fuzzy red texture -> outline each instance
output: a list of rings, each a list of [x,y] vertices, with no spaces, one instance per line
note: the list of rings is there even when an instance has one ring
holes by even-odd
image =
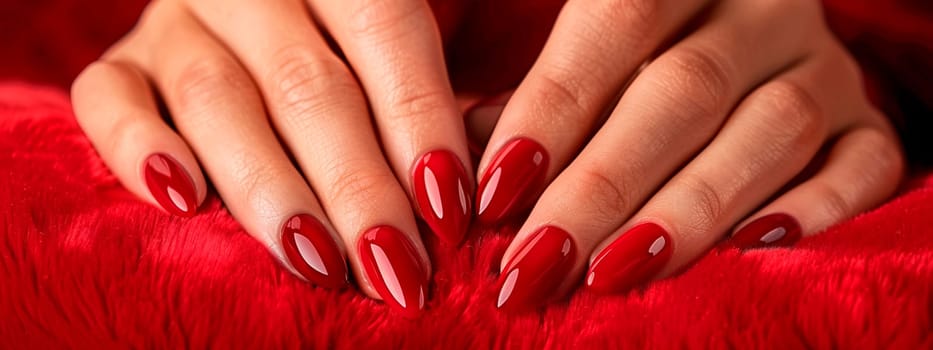
[[[459,249],[446,248],[425,234],[436,272],[427,313],[411,322],[353,290],[331,291],[309,287],[281,268],[260,244],[246,234],[212,193],[194,219],[172,217],[132,196],[112,176],[75,123],[63,88],[85,64],[133,24],[143,2],[119,0],[6,1],[0,5],[0,77],[7,82],[0,83],[0,348],[113,348],[117,347],[194,348],[291,348],[296,347],[377,348],[591,348],[595,347],[660,348],[702,347],[933,348],[933,174],[917,170],[901,193],[881,207],[798,243],[794,248],[742,252],[717,247],[681,275],[655,283],[642,292],[609,298],[582,291],[538,314],[508,315],[495,310],[495,281],[500,259],[516,228],[514,224],[497,231],[473,230]],[[929,1],[826,0],[832,26],[853,49],[878,85],[882,105],[905,111],[896,99],[907,94],[927,107],[933,99],[932,29]],[[515,82],[535,57],[530,50],[539,46],[556,11],[552,1],[527,1],[524,6],[490,0],[481,0],[468,7],[459,1],[436,2],[457,87],[494,91]],[[493,18],[498,14],[523,17],[519,32],[504,31],[509,22],[486,20],[481,26],[459,27],[466,17]],[[500,57],[477,50],[517,46],[523,54]],[[43,89],[14,79],[58,86]],[[485,75],[475,67],[496,63]],[[907,121],[931,116],[906,114]]]

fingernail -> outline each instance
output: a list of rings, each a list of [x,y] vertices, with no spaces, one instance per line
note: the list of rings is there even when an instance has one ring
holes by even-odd
[[[145,178],[146,184],[156,201],[167,211],[173,214],[184,217],[190,217],[195,215],[197,208],[197,197],[194,183],[190,176],[176,160],[166,154],[158,153],[148,157],[145,163]]]
[[[732,244],[741,249],[747,249],[778,246],[787,246],[792,245],[800,239],[802,234],[800,225],[794,218],[786,214],[779,213],[764,216],[753,221],[736,232],[731,239]]]
[[[407,317],[417,317],[424,308],[426,298],[427,276],[427,269],[423,264],[412,242],[401,232],[390,226],[378,226],[366,231],[359,240],[359,253],[366,275],[378,293],[389,306],[398,310]]]
[[[529,237],[509,262],[498,279],[499,291],[497,299],[497,308],[509,311],[525,310],[541,306],[551,298],[556,288],[567,278],[576,258],[576,248],[573,240],[567,232],[554,226],[545,226]]]
[[[490,163],[480,183],[478,193],[478,219],[484,223],[496,223],[530,206],[543,189],[545,176],[549,160],[548,154],[540,144],[528,138],[518,138],[505,145]]]
[[[433,151],[425,154],[416,162],[413,168],[413,189],[420,214],[436,235],[449,244],[455,245],[460,242],[467,230],[471,213],[471,206],[466,185],[469,183],[463,166],[458,158],[452,153],[448,151]]]
[[[659,225],[652,223],[644,223],[634,227],[624,233],[601,252],[593,262],[587,274],[586,282],[587,288],[597,293],[608,294],[622,293],[646,282],[659,273],[669,260],[672,254],[672,242],[668,233]]]
[[[333,238],[318,220],[308,214],[298,214],[286,221],[282,229],[282,243],[287,258],[293,267],[304,277],[316,285],[329,288],[341,288],[348,284],[347,270],[345,260],[341,254],[337,245]]]

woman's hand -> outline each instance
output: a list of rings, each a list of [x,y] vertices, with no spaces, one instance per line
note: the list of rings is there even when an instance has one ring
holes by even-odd
[[[515,309],[537,306],[566,292],[583,278],[588,289],[598,293],[623,293],[646,282],[674,274],[726,236],[737,246],[747,248],[787,245],[881,203],[895,190],[904,168],[900,147],[885,117],[868,103],[857,65],[826,28],[818,0],[786,0],[571,0],[565,5],[542,53],[504,108],[480,163],[476,207],[480,221],[494,223],[534,207],[503,258],[497,307]]]
[[[448,82],[438,31],[429,6],[418,0],[369,1],[291,0],[275,1],[165,0],[151,3],[136,28],[81,74],[72,88],[77,119],[109,167],[129,190],[179,216],[193,216],[204,199],[208,187],[200,169],[204,169],[234,217],[288,267],[317,285],[339,288],[348,283],[345,255],[362,289],[411,315],[424,307],[431,267],[418,233],[411,202],[437,235],[454,244],[463,236],[472,211],[469,198],[474,182],[460,114]],[[165,102],[170,122],[163,120],[158,101]],[[321,31],[334,39],[330,44]]]

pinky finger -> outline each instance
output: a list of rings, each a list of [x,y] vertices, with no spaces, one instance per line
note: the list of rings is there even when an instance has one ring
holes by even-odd
[[[195,158],[185,142],[163,121],[152,94],[150,86],[142,73],[129,64],[120,62],[98,61],[85,69],[72,85],[72,98],[77,121],[110,169],[130,191],[173,214],[185,217],[193,216],[206,195],[206,185]]]
[[[832,145],[824,166],[812,177],[785,193],[737,226],[740,227],[731,238],[733,245],[742,249],[792,245],[803,236],[815,234],[825,229],[879,205],[896,190],[904,171],[903,155],[893,135],[873,127],[855,128],[844,134]]]

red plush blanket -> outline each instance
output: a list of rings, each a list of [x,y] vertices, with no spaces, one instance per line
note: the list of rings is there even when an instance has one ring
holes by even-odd
[[[601,298],[582,291],[538,314],[504,315],[494,308],[494,282],[499,260],[515,228],[510,226],[494,232],[474,230],[460,249],[443,248],[427,238],[436,272],[427,313],[418,320],[408,320],[387,311],[387,307],[352,290],[330,291],[311,287],[288,274],[226,212],[215,194],[210,194],[203,210],[194,219],[175,218],[133,197],[109,173],[75,123],[64,88],[76,73],[132,24],[142,5],[140,1],[23,0],[0,3],[0,206],[0,348],[144,347],[149,348],[282,348],[287,347],[392,348],[606,348],[808,347],[933,349],[933,177],[923,166],[929,162],[933,91],[933,6],[927,1],[826,0],[830,21],[865,65],[880,102],[900,123],[915,170],[903,191],[885,205],[790,248],[742,252],[724,247],[715,249],[682,274],[628,295]],[[484,22],[483,27],[452,29],[467,16],[512,11],[545,25],[554,15],[553,9],[528,0],[524,6],[491,1],[436,2],[451,55],[466,55],[486,43],[539,45],[547,26],[530,36],[503,34],[494,22]],[[513,73],[485,88],[494,89],[518,79],[532,56],[504,58],[496,67]],[[475,87],[477,82],[455,77],[458,87]]]

